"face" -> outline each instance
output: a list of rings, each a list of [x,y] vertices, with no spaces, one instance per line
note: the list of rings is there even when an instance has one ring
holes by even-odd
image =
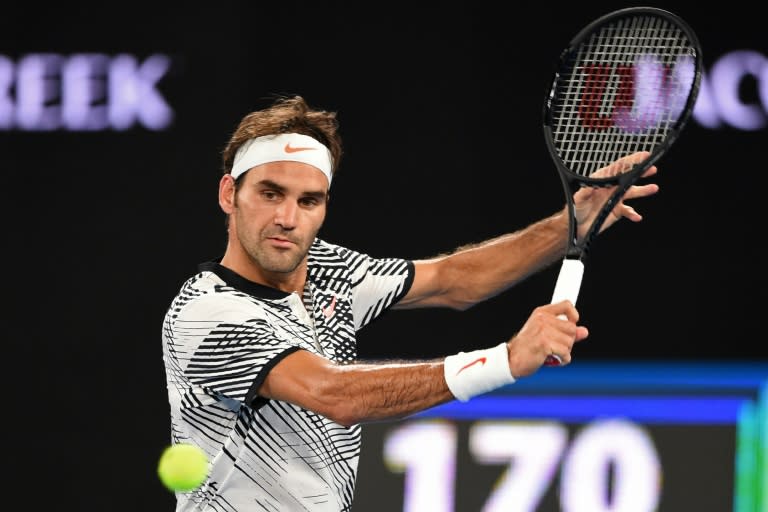
[[[241,247],[258,271],[267,274],[291,274],[304,262],[309,249],[319,230],[325,217],[327,202],[327,180],[321,171],[307,164],[287,161],[267,163],[250,169],[243,178],[244,182],[236,193],[232,190],[230,229],[234,231]]]

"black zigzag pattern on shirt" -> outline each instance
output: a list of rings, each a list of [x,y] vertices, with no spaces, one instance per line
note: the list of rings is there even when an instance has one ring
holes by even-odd
[[[259,296],[260,286],[244,286],[228,271],[200,271],[183,285],[169,308],[163,323],[163,352],[172,422],[171,429],[173,440],[194,442],[205,450],[211,461],[210,477],[203,486],[194,492],[178,495],[177,512],[197,510],[232,512],[268,510],[346,511],[351,509],[361,440],[361,426],[346,427],[293,404],[271,400],[257,400],[252,407],[245,399],[280,359],[298,348],[316,353],[343,365],[356,359],[356,331],[373,320],[406,294],[412,278],[412,264],[402,259],[376,259],[317,239],[309,252],[307,283],[301,297],[272,290]]]

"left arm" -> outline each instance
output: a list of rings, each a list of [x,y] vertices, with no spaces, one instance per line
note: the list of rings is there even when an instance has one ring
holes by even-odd
[[[534,223],[519,231],[476,244],[459,248],[450,254],[424,260],[415,261],[415,274],[413,283],[408,293],[395,307],[399,309],[439,306],[465,310],[504,291],[536,272],[550,265],[562,257],[565,250],[568,230],[568,212],[564,209],[558,213]],[[575,211],[580,229],[577,236],[583,236],[592,219],[596,216],[612,191],[612,187],[596,188],[585,187],[574,193]],[[643,184],[630,187],[604,222],[601,232],[623,217],[635,222],[641,221],[642,217],[632,206],[625,204],[623,200],[649,196],[658,192],[658,184]],[[598,172],[612,172],[615,166],[625,166],[644,153],[635,153],[619,160],[612,165]],[[642,177],[650,177],[657,173],[657,166],[651,166]]]
[[[400,309],[439,306],[448,307],[459,310],[465,310],[478,303],[496,295],[562,257],[568,230],[568,218],[564,210],[556,214],[536,222],[521,230],[480,243],[462,247],[449,254],[429,259],[415,261],[415,274],[413,283],[408,293],[395,307]]]

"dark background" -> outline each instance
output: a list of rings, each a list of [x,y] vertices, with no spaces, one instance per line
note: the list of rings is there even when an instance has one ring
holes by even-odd
[[[558,53],[584,24],[628,2],[502,4],[475,0],[449,4],[385,3],[218,2],[210,5],[147,3],[106,4],[70,2],[42,7],[30,2],[4,8],[0,17],[0,53],[12,59],[35,52],[133,54],[142,59],[159,52],[171,56],[174,66],[159,86],[177,116],[168,131],[156,132],[137,126],[125,132],[1,132],[8,317],[6,321],[6,420],[16,494],[26,488],[27,510],[49,509],[51,503],[72,510],[171,510],[173,501],[153,474],[156,461],[170,434],[161,345],[161,322],[170,299],[199,262],[222,254],[225,242],[224,219],[216,200],[221,150],[240,118],[276,93],[300,93],[314,106],[337,111],[347,151],[332,189],[332,201],[321,237],[376,256],[427,257],[520,228],[561,208],[564,194],[541,135],[541,103]],[[633,203],[646,218],[641,224],[620,223],[600,237],[589,259],[577,306],[592,335],[574,351],[574,360],[767,360],[764,330],[766,273],[763,252],[767,129],[749,132],[726,126],[713,131],[693,122],[659,165],[659,195]],[[435,357],[501,342],[516,331],[534,307],[549,302],[558,270],[556,264],[505,293],[466,312],[420,310],[388,313],[360,334],[360,355],[371,358]],[[740,48],[767,52],[764,18],[746,1],[703,6],[681,1],[653,3],[681,15],[699,33],[707,70],[720,55]],[[747,78],[739,91],[746,102],[757,103],[757,78]]]

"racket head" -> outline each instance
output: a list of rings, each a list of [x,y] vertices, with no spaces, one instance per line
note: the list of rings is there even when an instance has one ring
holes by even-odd
[[[656,161],[676,139],[691,116],[700,85],[702,64],[702,53],[697,36],[684,20],[669,11],[651,7],[631,7],[609,13],[595,20],[581,30],[561,53],[544,102],[543,116],[545,136],[549,150],[560,171],[571,180],[583,185],[601,186],[612,185],[621,182],[620,175],[630,172],[641,173]],[[636,162],[632,171],[616,172],[605,175],[599,171],[624,156],[639,151],[648,152],[647,158]]]
[[[571,219],[567,251],[569,256],[581,258],[615,203],[634,182],[663,155],[677,138],[691,116],[700,86],[702,65],[702,54],[698,38],[690,26],[678,16],[668,11],[652,7],[630,7],[611,12],[591,22],[572,38],[559,57],[544,100],[543,124],[546,143],[564,186]],[[581,186],[617,187],[582,241],[577,242],[573,198],[573,193]],[[625,157],[631,154],[637,155],[628,163]]]

